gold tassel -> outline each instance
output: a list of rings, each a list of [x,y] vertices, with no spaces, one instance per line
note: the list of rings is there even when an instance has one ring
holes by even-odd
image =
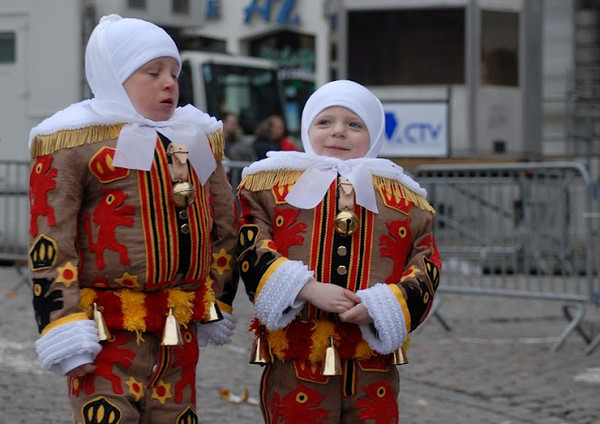
[[[98,309],[97,305],[94,301],[93,306],[93,316],[96,326],[98,330],[98,336],[100,341],[105,341],[110,339],[111,335],[109,330],[104,320],[102,313]]]
[[[249,363],[252,364],[264,365],[270,363],[271,359],[268,347],[268,344],[264,337],[264,334],[261,332],[260,334],[256,335],[253,342],[252,349],[251,357]]]
[[[169,307],[169,310],[164,329],[161,344],[164,346],[173,346],[182,345],[183,341],[180,329],[180,326],[176,318],[173,314],[173,309]]]
[[[202,323],[208,323],[222,320],[223,318],[222,312],[220,310],[216,302],[212,301],[214,302],[211,302],[207,311],[202,321]]]
[[[326,349],[325,360],[322,374],[325,376],[333,376],[342,374],[340,361],[338,353],[334,346],[333,337],[330,336],[330,346]]]
[[[393,354],[392,364],[395,365],[403,365],[408,363],[407,355],[402,347],[399,347]]]

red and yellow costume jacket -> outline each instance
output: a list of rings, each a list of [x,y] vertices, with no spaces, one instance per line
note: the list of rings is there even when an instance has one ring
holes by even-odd
[[[109,328],[122,329],[142,333],[162,330],[169,308],[182,325],[203,319],[210,304],[216,300],[221,308],[230,313],[238,282],[235,260],[235,207],[232,190],[222,165],[224,141],[220,130],[208,135],[211,147],[217,161],[217,167],[205,185],[201,185],[192,167],[188,166],[188,180],[196,189],[194,201],[186,207],[177,207],[171,197],[173,183],[169,174],[167,148],[169,140],[158,136],[151,171],[133,170],[112,166],[116,143],[122,125],[109,125],[62,131],[49,135],[37,135],[33,141],[30,183],[30,265],[34,288],[34,306],[38,327],[42,335],[62,325],[91,318],[94,303],[102,313]]]
[[[425,319],[432,305],[434,293],[438,286],[441,261],[433,235],[434,210],[423,196],[411,191],[399,181],[373,176],[378,213],[374,213],[358,205],[353,204],[353,210],[359,226],[353,234],[336,232],[336,217],[340,209],[340,179],[334,180],[321,202],[314,209],[299,209],[287,203],[285,197],[303,172],[283,169],[246,174],[239,187],[239,196],[242,209],[238,241],[238,265],[250,299],[254,302],[257,316],[250,328],[257,334],[267,338],[271,356],[281,360],[306,360],[315,364],[322,362],[332,339],[341,359],[369,360],[373,358],[391,358],[391,354],[401,346],[407,335]],[[313,276],[319,282],[339,285],[359,294],[374,322],[367,326],[343,323],[336,316],[295,300],[300,288]]]

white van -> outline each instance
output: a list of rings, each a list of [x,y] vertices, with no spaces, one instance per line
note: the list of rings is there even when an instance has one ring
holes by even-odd
[[[270,115],[276,114],[284,117],[283,100],[281,89],[277,76],[277,64],[268,60],[258,58],[207,52],[193,51],[181,51],[182,69],[179,79],[180,91],[179,105],[192,104],[201,110],[220,119],[225,112],[230,112],[237,115],[244,134],[248,137],[253,136],[255,127],[258,123]]]

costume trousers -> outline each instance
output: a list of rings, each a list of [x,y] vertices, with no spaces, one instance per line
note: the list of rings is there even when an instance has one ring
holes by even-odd
[[[399,377],[395,366],[386,364],[368,364],[352,360],[342,361],[342,375],[326,377],[322,375],[321,366],[302,361],[289,361],[283,362],[276,360],[265,368],[261,382],[261,408],[266,424],[308,424],[317,423],[332,424],[377,423],[398,424],[398,409]]]
[[[199,351],[195,333],[195,326],[191,325],[188,329],[182,329],[183,346],[161,346],[159,335],[147,333],[139,334],[125,330],[112,331],[111,339],[102,342],[103,348],[95,360],[96,369],[93,373],[77,378],[69,378],[69,395],[74,414],[72,423],[79,424],[189,424],[198,423],[196,411],[196,365],[198,361]]]

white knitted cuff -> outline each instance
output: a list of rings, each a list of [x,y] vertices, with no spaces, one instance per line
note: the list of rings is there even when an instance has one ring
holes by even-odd
[[[64,373],[71,371],[63,366],[63,362],[67,362],[75,356],[86,355],[93,361],[102,348],[99,342],[98,333],[95,323],[91,320],[78,320],[61,325],[49,331],[36,341],[36,348],[42,368],[53,372]]]
[[[218,346],[227,344],[231,341],[237,322],[237,317],[222,310],[223,319],[215,322],[205,323],[207,324],[198,323],[196,328],[199,347],[205,347],[209,342]]]
[[[308,270],[308,267],[300,261],[288,260],[279,265],[264,285],[255,302],[255,309],[256,315],[263,324],[270,330],[274,330],[282,328],[288,325],[294,318],[305,302],[296,300],[297,295],[307,282],[313,278],[313,272]]]
[[[402,346],[407,337],[407,333],[404,314],[400,305],[394,294],[387,286],[387,284],[380,283],[364,290],[359,290],[356,294],[360,297],[368,312],[369,316],[373,319],[374,331],[371,325],[360,325],[361,332],[364,338],[372,349],[382,354],[388,354],[393,352],[397,349]]]

